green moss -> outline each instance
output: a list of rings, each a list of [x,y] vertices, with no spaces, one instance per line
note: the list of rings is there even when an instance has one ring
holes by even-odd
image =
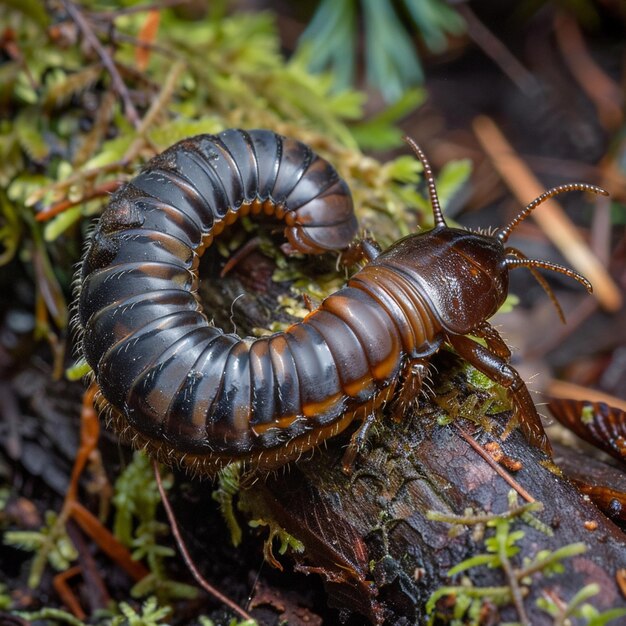
[[[194,598],[197,594],[197,588],[169,579],[164,560],[175,555],[174,549],[162,544],[161,540],[169,534],[169,525],[157,519],[158,508],[161,502],[151,461],[142,453],[135,451],[132,461],[116,481],[113,502],[116,508],[113,527],[115,535],[123,545],[131,549],[133,559],[146,562],[151,573],[135,584],[131,591],[131,595],[136,598],[154,594],[162,603],[169,600]],[[163,478],[164,489],[171,487],[171,478]]]
[[[485,551],[477,553],[453,566],[448,572],[448,577],[461,576],[460,584],[442,586],[433,593],[427,602],[426,609],[430,617],[429,624],[457,626],[479,626],[483,605],[488,602],[500,606],[515,605],[521,622],[527,623],[523,604],[532,586],[540,583],[541,579],[560,575],[565,572],[564,561],[584,553],[588,547],[583,543],[573,543],[554,550],[538,550],[534,556],[522,555],[518,543],[525,537],[525,530],[512,528],[515,522],[524,522],[536,529],[538,521],[532,516],[530,525],[528,516],[544,507],[539,503],[519,505],[514,491],[510,494],[508,511],[498,514],[489,513],[453,515],[430,511],[427,516],[431,520],[451,524],[453,529],[469,525],[484,524],[492,531],[484,536],[483,543]],[[586,626],[599,626],[626,615],[626,609],[612,609],[603,613],[584,602],[598,592],[597,585],[589,585],[575,595],[564,608],[556,605],[546,597],[536,601],[539,607],[554,617],[554,624],[564,624],[566,618],[573,616],[586,618]],[[482,567],[502,570],[503,585],[499,586],[477,586],[469,579],[469,574],[477,574]],[[447,597],[445,613],[437,610],[438,602]]]

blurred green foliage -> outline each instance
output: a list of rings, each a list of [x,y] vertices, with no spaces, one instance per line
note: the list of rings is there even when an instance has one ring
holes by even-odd
[[[369,84],[380,91],[387,101],[394,102],[400,99],[407,90],[423,82],[423,72],[411,34],[416,32],[429,50],[440,53],[447,48],[447,34],[459,34],[464,31],[465,23],[461,16],[443,0],[322,0],[314,16],[301,38],[299,54],[305,58],[310,69],[316,72],[330,69],[335,78],[337,87],[344,89],[354,83],[357,64],[358,35],[360,30],[359,21],[363,23],[365,67]]]
[[[426,605],[430,625],[469,626],[478,626],[483,623],[485,606],[496,605],[502,607],[514,604],[519,614],[520,623],[529,623],[520,612],[520,602],[528,596],[530,588],[544,578],[554,578],[558,586],[558,576],[567,575],[564,561],[578,556],[588,551],[584,542],[572,543],[553,550],[537,549],[533,557],[522,554],[518,542],[524,538],[526,530],[512,530],[514,523],[523,522],[529,527],[552,536],[552,530],[532,515],[531,511],[540,511],[544,506],[538,502],[519,504],[516,491],[510,490],[508,510],[501,513],[474,513],[471,509],[460,515],[430,511],[427,516],[432,521],[450,524],[449,536],[457,536],[471,528],[479,527],[485,551],[471,556],[450,568],[448,574],[451,578],[460,576],[459,584],[442,586],[431,595]],[[566,603],[556,603],[547,595],[537,600],[537,606],[551,617],[544,623],[559,626],[572,623],[570,617],[580,618],[576,623],[587,626],[602,626],[626,616],[626,610],[622,608],[611,609],[601,612],[586,601],[601,591],[597,584],[591,584],[582,588]],[[475,585],[465,574],[470,570],[484,567],[501,570],[503,585],[485,586]],[[513,600],[517,592],[518,600]]]
[[[154,594],[161,603],[175,599],[191,599],[197,597],[197,588],[171,580],[167,576],[164,560],[176,554],[171,547],[163,545],[159,541],[169,534],[169,525],[157,519],[157,511],[161,501],[154,474],[152,464],[146,455],[135,452],[133,460],[118,478],[115,484],[113,503],[116,509],[113,527],[114,533],[121,543],[132,550],[132,559],[147,562],[150,573],[131,588],[132,597],[139,598]],[[172,482],[169,478],[163,480],[164,489],[168,489]]]

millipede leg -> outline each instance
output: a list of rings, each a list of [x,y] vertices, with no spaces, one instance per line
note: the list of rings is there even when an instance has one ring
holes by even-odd
[[[345,474],[351,474],[356,457],[365,444],[370,429],[376,420],[377,417],[375,412],[369,412],[357,430],[353,434],[351,438],[342,460],[342,469]]]
[[[231,256],[226,263],[220,273],[220,278],[224,278],[229,273],[246,257],[252,252],[259,248],[261,241],[260,237],[254,237],[248,241],[235,252]]]
[[[306,293],[302,293],[302,297],[305,308],[310,312],[311,312],[316,309],[319,305],[318,303],[314,302],[312,298]]]
[[[520,428],[530,443],[536,446],[550,456],[552,449],[547,437],[533,401],[527,388],[517,371],[507,363],[504,358],[472,340],[464,336],[449,335],[449,341],[458,353],[480,371],[494,381],[508,389],[514,404],[515,411],[520,420]]]
[[[485,340],[490,351],[508,362],[511,356],[511,351],[495,328],[485,321],[472,333]]]
[[[428,370],[428,359],[411,359],[405,364],[402,376],[402,384],[400,392],[394,401],[391,414],[395,420],[400,421],[404,416],[407,410],[417,399],[419,395]]]
[[[352,243],[341,253],[339,260],[339,265],[346,267],[351,267],[363,261],[371,262],[379,256],[381,249],[378,243],[372,237],[365,237]]]

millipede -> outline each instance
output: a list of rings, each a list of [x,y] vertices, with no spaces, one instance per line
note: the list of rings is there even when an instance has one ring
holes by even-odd
[[[509,270],[528,267],[561,312],[556,299],[536,268],[557,271],[579,281],[591,292],[591,284],[574,270],[546,261],[527,258],[520,250],[505,245],[513,229],[544,201],[565,191],[580,190],[607,195],[603,188],[575,182],[550,189],[527,205],[511,223],[490,235],[447,226],[441,209],[430,165],[416,142],[406,139],[422,163],[434,218],[434,228],[402,238],[383,251],[372,239],[355,240],[358,228],[350,190],[331,164],[303,143],[268,130],[228,130],[216,135],[201,135],[180,141],[149,161],[139,174],[113,194],[90,239],[78,273],[77,316],[80,348],[100,392],[99,408],[110,417],[116,429],[159,459],[210,475],[230,462],[241,461],[267,471],[292,461],[358,421],[343,460],[347,471],[367,438],[368,430],[386,406],[401,415],[420,393],[430,359],[445,342],[482,373],[508,389],[522,431],[531,443],[549,454],[550,445],[529,392],[510,362],[511,351],[487,320],[502,306],[508,292]],[[305,254],[340,253],[360,266],[343,288],[327,297],[303,319],[281,332],[260,338],[242,337],[214,326],[198,295],[200,257],[227,225],[246,215],[267,215],[284,221],[286,238],[293,249]]]

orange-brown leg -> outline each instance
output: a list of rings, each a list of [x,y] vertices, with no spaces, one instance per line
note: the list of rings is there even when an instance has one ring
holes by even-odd
[[[81,414],[81,420],[80,443],[76,456],[70,479],[70,483],[66,493],[63,511],[69,510],[72,504],[77,498],[79,479],[91,455],[97,447],[99,436],[99,423],[97,414],[94,405],[94,399],[98,389],[96,384],[92,383],[84,393]]]
[[[366,443],[369,431],[376,420],[377,416],[375,411],[371,411],[365,417],[357,430],[352,435],[349,443],[342,460],[342,471],[347,475],[351,474],[355,459]]]
[[[97,413],[94,407],[94,399],[98,391],[97,385],[93,382],[83,396],[83,403],[81,413],[81,423],[80,444],[76,457],[62,510],[57,520],[57,524],[65,524],[70,516],[74,519],[84,532],[92,538],[98,544],[101,549],[122,566],[135,580],[139,580],[149,573],[142,564],[132,560],[130,553],[102,524],[97,518],[82,506],[78,500],[78,486],[81,475],[91,456],[97,449],[100,428]]]
[[[404,367],[402,377],[402,386],[399,394],[393,401],[391,412],[394,419],[400,419],[419,396],[420,391],[427,373],[428,359],[414,359],[407,361]],[[350,474],[356,457],[366,443],[369,432],[378,417],[375,409],[368,413],[359,427],[352,436],[342,460],[342,468],[345,474]],[[389,389],[390,395],[394,389]]]
[[[539,448],[547,454],[551,456],[552,450],[541,421],[529,392],[518,372],[506,362],[504,358],[472,340],[464,336],[450,335],[448,339],[451,344],[463,358],[492,380],[508,389],[514,404],[515,411],[520,421],[520,428],[530,443]]]
[[[490,351],[508,362],[511,356],[511,352],[509,348],[495,328],[485,321],[473,333],[478,337],[484,339]]]

